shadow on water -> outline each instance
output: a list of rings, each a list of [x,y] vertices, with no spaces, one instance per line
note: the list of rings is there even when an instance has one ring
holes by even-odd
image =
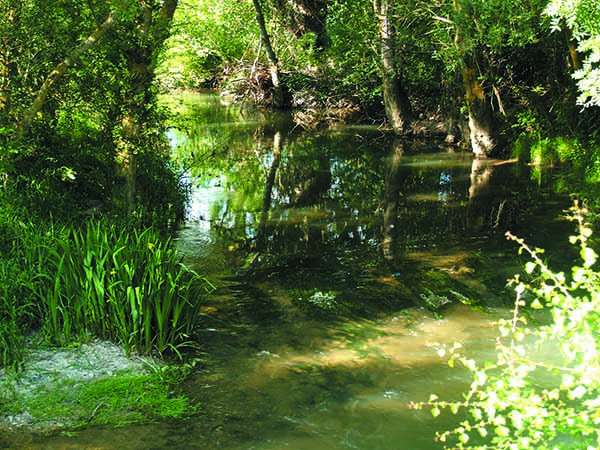
[[[179,161],[187,168],[194,187],[188,218],[177,239],[188,263],[213,280],[219,288],[204,307],[197,337],[202,346],[200,369],[184,388],[199,406],[198,414],[184,421],[114,429],[86,429],[71,437],[20,436],[23,448],[78,449],[379,449],[434,449],[434,432],[452,423],[452,417],[434,421],[428,413],[409,410],[407,405],[436,393],[444,397],[457,397],[469,381],[463,370],[450,370],[437,352],[439,346],[459,341],[480,360],[493,356],[496,319],[507,315],[505,280],[523,264],[502,236],[509,228],[541,247],[562,248],[550,236],[567,235],[568,226],[556,218],[569,200],[555,196],[546,186],[530,183],[528,169],[513,162],[476,160],[433,141],[403,141],[387,137],[370,127],[350,127],[314,132],[295,130],[285,116],[224,106],[216,96],[206,95],[168,101],[181,118],[169,134]],[[480,306],[476,308],[460,303],[473,301]]]

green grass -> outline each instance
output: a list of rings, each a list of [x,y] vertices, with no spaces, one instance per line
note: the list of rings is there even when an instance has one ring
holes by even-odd
[[[0,397],[3,414],[16,415],[26,412],[31,415],[33,425],[37,426],[75,429],[91,425],[103,425],[122,426],[128,424],[183,417],[194,411],[186,396],[172,393],[172,383],[157,373],[143,374],[128,372],[124,372],[110,377],[87,382],[63,381],[35,389],[26,396],[15,396],[5,389],[4,395]]]

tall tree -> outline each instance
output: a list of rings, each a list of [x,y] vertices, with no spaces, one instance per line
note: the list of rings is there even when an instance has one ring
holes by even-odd
[[[476,53],[469,54],[464,54],[461,60],[462,66],[462,76],[465,93],[465,97],[468,113],[469,136],[472,150],[477,157],[488,157],[497,146],[497,128],[495,121],[490,99],[482,83],[479,78],[478,66]]]
[[[459,56],[460,69],[463,83],[468,114],[469,135],[472,151],[478,157],[485,157],[490,155],[497,145],[497,128],[494,122],[494,116],[489,95],[481,81],[481,56],[478,46],[469,46],[467,42],[469,38],[464,23],[473,19],[470,13],[468,0],[454,0],[455,30],[454,42]]]
[[[286,106],[286,97],[284,87],[281,82],[279,70],[279,61],[273,47],[270,35],[267,28],[262,5],[261,0],[253,0],[253,2],[256,14],[256,20],[259,27],[261,42],[265,49],[268,58],[272,84],[273,84],[273,106],[277,108],[282,108]]]
[[[165,42],[169,36],[172,20],[178,5],[178,0],[165,0],[161,4],[155,0],[147,0],[142,2],[137,14],[136,26],[130,33],[123,50],[127,66],[128,82],[122,95],[124,102],[120,123],[120,132],[123,139],[120,142],[120,159],[127,181],[127,204],[131,210],[136,204],[136,162],[135,153],[136,149],[143,147],[144,133],[144,126],[148,123],[154,101],[154,93],[152,89],[159,55]]]
[[[400,68],[398,66],[399,59],[395,47],[395,29],[393,24],[392,7],[393,0],[373,0],[373,8],[378,21],[379,33],[379,40],[383,86],[383,93],[386,115],[391,126],[395,133],[402,134],[409,130],[412,119],[412,109],[408,95],[403,85]]]

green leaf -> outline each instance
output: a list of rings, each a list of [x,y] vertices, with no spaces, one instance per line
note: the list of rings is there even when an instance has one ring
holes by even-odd
[[[584,262],[584,266],[586,267],[590,267],[594,265],[597,260],[598,256],[595,251],[588,247],[586,247],[581,250],[581,256]]]
[[[530,305],[531,308],[534,309],[543,309],[544,306],[542,304],[537,298],[533,300],[533,301]]]
[[[498,426],[497,428],[496,426],[495,432],[498,436],[502,437],[506,437],[509,435],[510,431],[507,427],[503,426]]]
[[[528,274],[532,274],[534,271],[536,267],[536,264],[533,262],[527,262],[525,266],[525,270]]]

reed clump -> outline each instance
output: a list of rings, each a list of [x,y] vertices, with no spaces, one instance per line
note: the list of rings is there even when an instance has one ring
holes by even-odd
[[[0,325],[1,365],[17,365],[22,358],[23,336],[37,329],[50,344],[63,345],[91,336],[119,343],[128,351],[143,353],[180,353],[181,348],[191,344],[200,304],[211,287],[208,281],[186,266],[171,240],[165,239],[151,228],[141,229],[119,225],[106,219],[91,220],[82,226],[44,226],[31,222],[14,221],[7,225],[6,221],[2,226],[9,229],[13,239],[0,241]]]

